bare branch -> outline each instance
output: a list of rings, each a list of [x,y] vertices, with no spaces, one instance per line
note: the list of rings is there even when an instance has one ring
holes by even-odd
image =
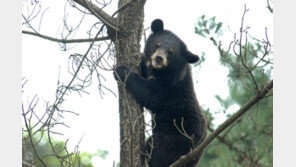
[[[273,9],[270,4],[270,0],[267,0],[267,7],[270,12],[273,13]]]
[[[50,125],[52,120],[54,121],[53,117],[56,110],[60,112],[59,107],[62,103],[64,100],[63,98],[66,93],[70,89],[72,84],[77,76],[81,68],[83,63],[91,49],[94,43],[94,41],[93,41],[83,57],[73,77],[66,88],[63,91],[62,90],[60,95],[56,97],[56,99],[54,103],[49,110],[49,115],[45,123],[43,124],[48,125],[47,133],[48,135],[49,141],[51,144],[50,137],[50,129],[49,125]],[[103,29],[104,26],[102,26],[102,27],[98,32],[95,37],[96,39],[99,34],[100,34]],[[54,148],[52,148],[53,152],[55,152]]]
[[[116,25],[116,19],[111,17],[111,16],[97,6],[91,2],[87,0],[72,0],[87,9],[94,15],[104,23],[108,27],[112,28],[114,30],[118,31],[118,29]]]
[[[265,97],[265,96],[273,87],[273,79],[270,83],[255,96],[241,108],[234,114],[230,117],[222,124],[209,136],[193,150],[191,151],[187,154],[183,156],[181,156],[181,158],[169,166],[170,167],[178,167],[186,165],[187,163],[193,159],[205,149],[217,136],[233,123],[239,118],[246,112],[255,104]]]
[[[65,43],[63,44],[68,43],[77,43],[86,42],[99,41],[108,40],[111,38],[107,37],[92,38],[86,39],[69,39],[71,40],[63,39],[59,39],[44,35],[43,35],[39,33],[32,32],[24,30],[22,30],[23,35],[24,34],[27,34],[43,38],[44,39],[45,39],[56,42]]]
[[[30,129],[31,129],[29,124],[28,123],[28,122],[25,115],[23,105],[22,106],[22,115],[24,119],[25,126],[28,131],[28,135],[29,137],[30,143],[33,149],[35,154],[38,159],[42,164],[43,166],[47,167],[47,166],[40,156],[39,155],[35,146],[34,141],[33,143],[33,139]]]
[[[250,10],[246,8],[246,5],[244,5],[244,11],[241,21],[240,33],[239,46],[239,54],[238,56],[240,57],[241,61],[242,64],[249,73],[252,78],[254,83],[256,87],[256,91],[260,92],[258,84],[253,74],[251,69],[248,67],[246,63],[247,49],[244,50],[244,53],[243,50],[243,46],[242,42],[243,36],[243,32],[245,31],[245,36],[246,34],[245,41],[246,39],[245,43],[245,47],[246,49],[248,44],[247,31],[248,27],[247,26],[245,30],[244,29],[244,21],[247,10],[248,11]]]
[[[183,123],[184,123],[184,119],[182,116],[181,123],[181,129],[179,128],[176,122],[176,119],[173,120],[174,125],[180,133],[191,141],[192,146],[194,146],[194,142],[193,137],[194,139],[194,134],[191,135],[193,136],[189,136],[185,129]]]

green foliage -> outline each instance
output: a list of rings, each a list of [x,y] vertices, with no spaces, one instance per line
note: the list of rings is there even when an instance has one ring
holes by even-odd
[[[222,35],[223,32],[221,28],[222,28],[222,22],[216,22],[216,17],[212,17],[208,19],[207,20],[205,15],[203,15],[197,20],[197,24],[195,28],[195,33],[196,33],[201,36],[204,37],[211,35],[211,34],[214,35],[214,34],[218,36]]]
[[[67,166],[80,167],[93,167],[92,162],[92,158],[96,156],[100,157],[105,160],[109,152],[104,150],[99,150],[93,154],[85,152],[79,153],[80,152],[70,153],[67,151],[66,142],[62,141],[58,141],[51,138],[50,142],[49,139],[45,132],[37,133],[31,138],[35,148],[36,152],[35,152],[30,139],[27,133],[23,135],[23,144],[22,142],[23,148],[23,161],[27,162],[30,164],[37,166],[44,166],[35,153],[37,152],[38,155],[42,160],[48,167],[55,167],[62,166],[69,167]],[[54,152],[53,148],[54,146]]]
[[[199,68],[200,68],[202,63],[205,61],[205,52],[202,52],[201,57],[200,55],[200,60],[192,66]]]
[[[229,127],[217,138],[208,146],[198,166],[223,167],[252,167],[256,166],[269,167],[273,165],[272,160],[273,156],[272,152],[273,148],[273,140],[272,136],[273,130],[273,105],[272,96],[263,99],[253,107],[237,121]],[[262,63],[258,64],[257,63],[266,52],[262,42],[258,41],[250,41],[242,48],[242,52],[246,52],[245,63],[252,71],[253,76],[245,70],[241,70],[237,67],[243,67],[241,58],[234,53],[224,53],[227,60],[220,58],[221,64],[229,68],[228,81],[229,96],[225,99],[224,99],[217,95],[216,98],[219,101],[225,115],[229,116],[228,109],[234,105],[241,107],[253,97],[256,95],[256,89],[257,85],[261,90],[272,78],[272,67],[271,60],[266,58]],[[210,33],[214,33],[210,39],[214,42],[214,45],[218,48],[217,43],[215,43],[217,37],[221,35],[222,23],[215,21],[215,17],[206,20],[204,15],[199,18],[195,29],[197,34],[204,37],[208,37]],[[213,131],[212,121],[214,116],[209,112],[204,112],[207,113],[208,127],[208,135]],[[253,82],[255,78],[257,82]]]

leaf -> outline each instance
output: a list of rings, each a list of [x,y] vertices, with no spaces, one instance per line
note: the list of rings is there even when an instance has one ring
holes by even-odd
[[[218,32],[222,26],[222,23],[220,21],[217,25],[215,32],[215,33],[219,33]]]
[[[203,21],[205,17],[205,15],[202,15],[202,16],[200,17]]]
[[[215,22],[211,22],[209,29],[210,30],[212,30],[216,25],[216,23]]]

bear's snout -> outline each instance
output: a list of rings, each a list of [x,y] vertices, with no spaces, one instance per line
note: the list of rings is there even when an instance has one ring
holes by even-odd
[[[157,49],[153,55],[151,57],[151,63],[153,68],[156,69],[161,69],[167,67],[168,64],[167,59],[167,55],[165,51],[166,50],[161,49]]]
[[[159,64],[161,64],[163,60],[163,57],[161,55],[157,55],[155,58],[155,61]]]

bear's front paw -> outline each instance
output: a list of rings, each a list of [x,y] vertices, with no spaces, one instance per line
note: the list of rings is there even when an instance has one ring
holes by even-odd
[[[124,82],[127,74],[131,71],[130,70],[128,67],[124,66],[118,66],[115,68],[114,75],[114,76],[117,81],[121,80],[120,81]]]

